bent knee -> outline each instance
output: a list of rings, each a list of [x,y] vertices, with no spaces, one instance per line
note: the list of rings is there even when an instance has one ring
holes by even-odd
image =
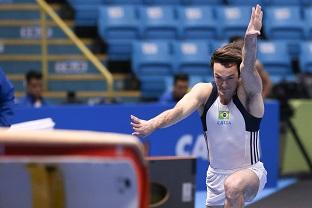
[[[243,189],[239,180],[227,180],[229,179],[225,180],[224,185],[225,197],[229,199],[236,199],[242,196],[243,196]]]

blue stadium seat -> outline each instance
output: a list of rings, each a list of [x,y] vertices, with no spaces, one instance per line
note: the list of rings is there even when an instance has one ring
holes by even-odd
[[[99,18],[98,27],[99,25],[99,32],[101,36],[105,39],[134,39],[140,37],[139,19],[137,14],[136,7],[127,5],[125,6],[104,6],[100,7]]]
[[[178,41],[174,43],[174,54],[175,56],[174,61],[175,69],[176,73],[185,73],[191,76],[207,76],[211,75],[210,62],[210,57],[211,55],[209,46],[208,42],[204,41],[198,41],[200,40],[196,41]]]
[[[158,97],[166,90],[167,86],[167,80],[171,78],[174,72],[173,68],[172,59],[173,61],[172,48],[171,43],[167,41],[154,40],[152,41],[147,41],[135,42],[133,47],[132,60],[132,68],[137,77],[140,81],[141,85],[141,90],[143,97],[148,98],[154,97]]]
[[[302,6],[312,6],[312,1],[310,0],[301,0]]]
[[[141,37],[141,30],[139,26],[139,21],[137,12],[137,8],[134,6],[125,5],[121,6],[101,6],[99,10],[98,31],[101,38],[108,43],[108,49],[107,53],[111,59],[129,59],[132,49],[132,41],[137,39]]]
[[[220,39],[228,39],[233,36],[244,36],[250,17],[251,11],[251,7],[249,6],[234,6],[228,7],[230,6],[226,6],[224,7],[218,7],[217,10],[217,16],[220,29],[219,34]]]
[[[258,4],[262,6],[266,4],[267,0],[246,0],[248,1],[244,0],[227,0],[227,3],[230,5],[243,5],[256,6],[254,5]]]
[[[98,15],[98,7],[102,4],[104,0],[91,0],[87,1],[83,0],[68,0],[69,4],[71,5],[75,12],[75,24],[78,26],[95,26],[97,25]]]
[[[266,36],[270,39],[276,40],[280,39],[293,40],[298,40],[303,39],[305,34],[304,31],[304,23],[303,19],[301,15],[300,7],[292,6],[287,6],[289,7],[283,6],[285,7],[271,7],[266,9],[264,17],[264,29]]]
[[[135,42],[133,46],[132,59],[132,68],[137,76],[150,75],[150,76],[155,75],[172,75],[173,71],[172,58],[173,60],[172,51],[172,47],[170,42],[161,40],[154,40],[150,41],[139,41]]]
[[[294,79],[294,75],[292,71],[291,63],[291,59],[289,54],[288,47],[287,43],[283,41],[259,41],[258,46],[258,58],[262,63],[264,66],[265,70],[269,73],[270,77],[274,83],[278,82],[284,79],[289,80],[290,80]]]
[[[212,80],[212,75],[210,72],[210,75],[206,76],[201,76],[191,75],[189,78],[189,88],[193,87],[195,85],[200,82],[211,82]]]
[[[75,24],[78,26],[95,26],[97,25],[98,17],[98,13],[99,13],[98,9],[99,5],[77,5],[74,7],[75,13]]]
[[[212,7],[206,6],[191,6],[189,7],[179,7],[178,10],[179,27],[180,37],[183,39],[216,39],[218,36],[217,27],[218,29],[218,23],[214,14],[213,9]]]
[[[143,4],[143,1],[145,0],[104,0],[105,2],[105,3],[109,4],[120,5],[125,4],[132,5],[136,4],[137,5]]]
[[[209,42],[211,54],[217,49],[224,46],[224,45],[228,44],[229,41],[227,40],[213,40],[209,41],[210,43]]]
[[[180,2],[184,0],[142,0],[145,4],[150,5],[178,5],[182,3]]]
[[[306,29],[306,33],[305,35],[306,39],[311,40],[312,40],[312,7],[307,7],[306,9],[305,7],[304,14],[304,20]],[[312,1],[311,2],[312,4]]]
[[[102,4],[103,3],[108,0],[87,0],[89,1],[83,0],[67,0],[69,4],[73,7],[75,7],[77,5],[93,5],[93,6]]]
[[[309,42],[302,42],[301,47],[301,52],[299,58],[299,63],[301,71],[304,72],[312,73],[312,41],[307,41]]]
[[[267,0],[267,4],[270,5],[274,5],[278,6],[285,5],[295,5],[299,6],[303,4],[302,3],[301,1],[303,0]]]
[[[181,0],[183,4],[188,5],[222,5],[224,4],[224,0]]]
[[[141,96],[145,99],[157,99],[170,87],[168,86],[172,86],[172,82],[173,77],[168,75],[162,76],[155,76],[157,75],[151,76],[147,75],[143,75],[143,76],[138,77],[140,81],[140,86]]]
[[[142,29],[143,34],[143,38],[160,39],[175,39],[177,36],[177,21],[174,7],[170,6],[142,6],[140,9],[140,18]]]

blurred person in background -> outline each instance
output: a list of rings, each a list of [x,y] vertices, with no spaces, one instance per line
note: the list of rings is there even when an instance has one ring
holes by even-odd
[[[77,95],[75,91],[67,91],[66,96],[66,98],[64,102],[62,103],[65,104],[83,104],[83,101],[78,98],[77,99]]]
[[[255,65],[256,69],[258,72],[261,78],[262,82],[262,95],[265,100],[268,96],[270,96],[272,88],[272,82],[268,74],[264,68],[262,63],[258,60],[257,60]]]
[[[159,102],[164,103],[175,103],[179,101],[188,91],[189,87],[189,76],[186,74],[184,74],[180,73],[182,74],[177,74],[174,76],[174,80],[172,88],[168,90],[160,97]]]
[[[131,123],[133,131],[133,135],[141,137],[147,136],[158,129],[170,126],[182,120],[197,110],[201,116],[201,119],[208,151],[209,165],[206,180],[207,190],[206,207],[242,208],[246,202],[253,200],[258,193],[262,191],[266,183],[267,177],[267,173],[261,161],[259,132],[261,120],[264,114],[264,104],[262,94],[262,81],[255,67],[257,50],[257,37],[260,33],[263,13],[260,6],[252,7],[252,14],[245,34],[243,48],[238,44],[234,42],[216,50],[211,57],[211,65],[213,70],[214,82],[208,83],[198,83],[172,108],[161,113],[153,118],[148,120],[144,120],[131,115]]]
[[[11,125],[11,117],[13,116],[14,112],[13,113],[14,99],[14,88],[12,84],[7,78],[4,73],[2,69],[0,67],[0,91],[1,95],[0,100],[0,127],[7,127]]]
[[[49,105],[48,104],[48,103],[43,96],[43,84],[42,75],[39,71],[31,70],[26,73],[25,77],[26,85],[26,95],[18,100],[17,101],[18,105],[22,107],[31,107],[38,108]]]
[[[261,78],[262,82],[262,95],[264,99],[268,97],[271,93],[272,87],[272,82],[269,76],[269,75],[264,68],[262,63],[257,59],[255,64],[255,68],[256,68]],[[239,43],[243,45],[243,38],[240,36],[234,36],[230,38],[229,42],[235,42]]]

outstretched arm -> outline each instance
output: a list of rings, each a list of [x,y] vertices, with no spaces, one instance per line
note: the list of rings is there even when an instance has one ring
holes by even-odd
[[[248,95],[252,95],[256,94],[261,93],[262,87],[261,80],[259,76],[255,66],[256,61],[257,45],[256,47],[257,40],[257,36],[260,35],[260,31],[262,26],[262,18],[263,14],[260,6],[258,5],[252,8],[252,12],[250,20],[245,36],[244,41],[244,45],[242,51],[242,56],[243,60],[240,68],[241,72],[241,75],[245,91]]]
[[[147,136],[159,128],[167,127],[174,124],[183,119],[199,108],[199,107],[205,103],[211,92],[212,88],[212,84],[203,83],[199,83],[194,86],[191,91],[184,96],[175,106],[174,108],[167,110],[163,112],[157,116],[149,120],[143,120],[131,115],[131,123],[133,130],[132,134],[141,137]]]
[[[242,88],[243,93],[241,93],[243,98],[243,103],[246,108],[248,112],[257,117],[262,117],[264,111],[262,95],[261,96],[262,90],[262,82],[260,77],[257,71],[255,66],[257,49],[257,36],[260,35],[260,31],[262,26],[262,19],[263,13],[260,6],[258,5],[252,8],[252,12],[251,16],[250,21],[247,28],[244,40],[244,45],[242,51],[242,62],[240,67],[241,73]]]

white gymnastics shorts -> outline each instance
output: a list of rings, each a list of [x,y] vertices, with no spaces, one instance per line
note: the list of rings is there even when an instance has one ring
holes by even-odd
[[[240,170],[241,169],[229,170],[216,170],[209,166],[206,179],[207,191],[206,206],[215,206],[224,205],[225,197],[224,186],[224,182],[227,177],[236,171]],[[260,182],[259,187],[257,194],[262,191],[267,181],[267,172],[264,167],[262,161],[261,163],[260,161],[255,164],[245,168],[243,169],[248,169],[254,172],[258,177]]]

